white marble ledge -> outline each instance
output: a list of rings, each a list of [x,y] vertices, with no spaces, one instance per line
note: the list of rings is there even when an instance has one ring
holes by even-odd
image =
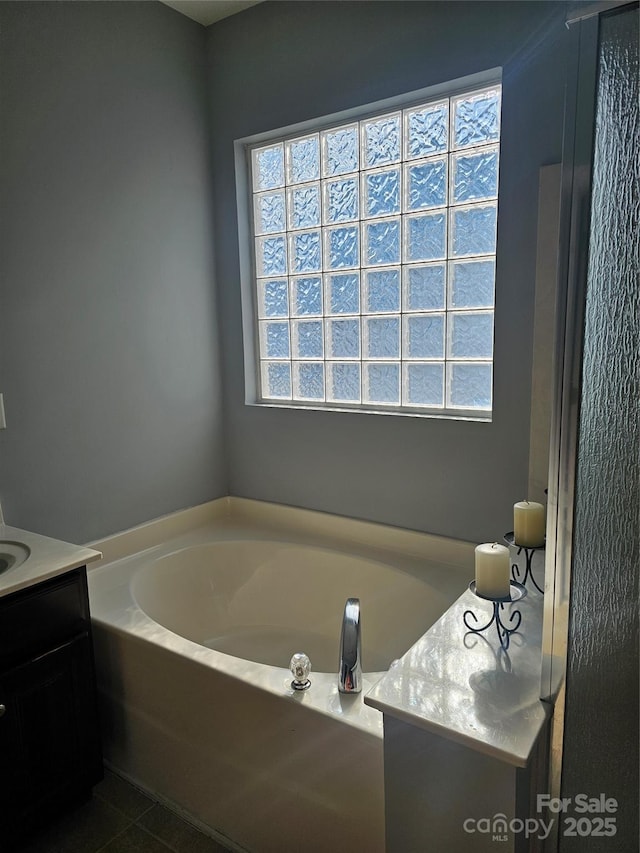
[[[0,597],[28,587],[99,559],[101,555],[99,551],[83,546],[76,545],[10,526],[0,524],[0,541],[12,542],[24,545],[30,550],[29,556],[22,564],[11,567],[0,574]]]
[[[520,609],[522,616],[521,628],[512,635],[508,652],[501,652],[495,625],[480,635],[469,633],[463,622],[463,612],[473,610],[478,617],[478,627],[490,619],[493,609],[492,603],[478,598],[467,590],[413,647],[399,659],[364,698],[365,703],[389,715],[517,767],[525,767],[548,714],[548,706],[540,700],[541,640],[543,597],[534,590],[518,603],[509,605],[503,610],[503,621],[507,619],[509,609]]]

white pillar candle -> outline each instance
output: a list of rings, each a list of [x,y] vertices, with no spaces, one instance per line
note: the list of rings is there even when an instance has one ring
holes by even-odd
[[[514,540],[516,545],[527,547],[537,547],[543,545],[545,540],[545,512],[543,504],[534,502],[522,501],[514,504]]]
[[[510,594],[510,558],[508,548],[497,543],[479,544],[475,550],[475,568],[476,592],[483,596],[491,598],[507,598]]]

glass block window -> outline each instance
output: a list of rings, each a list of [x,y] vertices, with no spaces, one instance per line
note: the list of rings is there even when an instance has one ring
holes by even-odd
[[[494,294],[500,129],[501,88],[498,84],[431,100],[298,135],[281,137],[249,148],[250,178],[259,368],[260,401],[326,407],[487,416],[492,406]]]

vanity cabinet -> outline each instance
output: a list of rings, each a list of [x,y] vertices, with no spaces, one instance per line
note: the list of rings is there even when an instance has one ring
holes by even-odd
[[[30,831],[61,812],[65,807],[88,797],[93,785],[103,777],[86,573],[83,567],[0,598],[0,851],[9,850]]]

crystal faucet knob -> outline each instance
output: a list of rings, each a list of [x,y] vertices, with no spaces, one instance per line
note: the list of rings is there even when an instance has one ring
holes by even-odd
[[[292,688],[296,690],[306,690],[310,685],[309,675],[311,671],[311,663],[309,657],[303,653],[297,653],[293,655],[290,664],[290,670],[293,676],[293,680],[291,683]]]

